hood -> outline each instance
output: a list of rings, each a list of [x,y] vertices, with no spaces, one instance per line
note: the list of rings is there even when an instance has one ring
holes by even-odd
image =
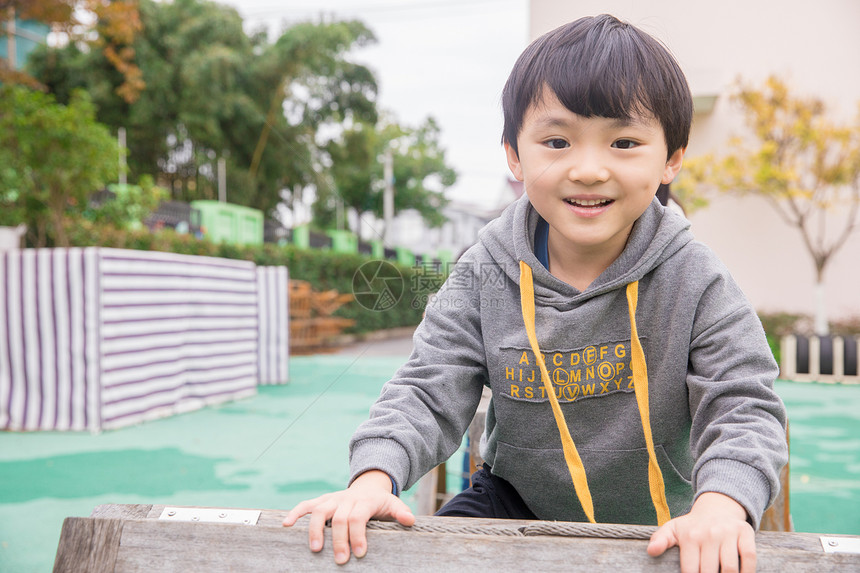
[[[525,262],[533,271],[535,298],[541,303],[560,307],[580,303],[588,299],[637,281],[694,239],[689,229],[690,223],[684,217],[662,206],[656,198],[634,224],[627,246],[619,257],[585,290],[581,292],[550,274],[534,255],[534,235],[539,216],[525,195],[505,209],[500,217],[487,225],[481,234],[479,241],[513,281],[519,284],[519,261]]]

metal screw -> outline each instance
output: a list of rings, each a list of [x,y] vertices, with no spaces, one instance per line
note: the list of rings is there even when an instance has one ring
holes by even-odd
[[[221,513],[219,513],[218,517],[221,518],[225,518],[227,517],[227,513],[223,512]]]
[[[829,546],[834,547],[838,546],[839,544],[837,540],[829,540],[828,543]]]
[[[172,511],[168,511],[167,515],[170,516],[175,516],[176,512],[171,510]]]
[[[245,519],[244,521],[243,519],[243,523],[248,524],[250,523],[249,519]]]
[[[199,521],[199,517],[198,516],[194,516],[193,518],[192,516],[192,521]]]

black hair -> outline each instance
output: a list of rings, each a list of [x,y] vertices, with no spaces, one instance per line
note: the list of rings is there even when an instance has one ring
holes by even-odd
[[[517,139],[526,113],[531,106],[539,102],[545,88],[550,89],[568,110],[585,117],[595,116],[616,119],[631,119],[631,115],[651,115],[661,123],[668,149],[667,160],[678,149],[686,147],[693,115],[692,97],[684,74],[668,49],[655,39],[637,28],[610,15],[582,18],[555,29],[535,40],[519,57],[505,85],[502,96],[504,119],[503,143],[508,143],[518,155]]]

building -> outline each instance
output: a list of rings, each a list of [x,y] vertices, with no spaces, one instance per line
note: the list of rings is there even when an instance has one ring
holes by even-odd
[[[470,204],[453,201],[441,209],[447,220],[440,228],[429,228],[416,210],[407,210],[398,213],[392,221],[391,244],[407,248],[417,254],[434,256],[438,253],[448,253],[455,259],[465,250],[476,242],[480,230],[498,214],[491,209],[486,209]]]
[[[42,23],[30,20],[23,21],[17,18],[3,21],[0,33],[0,59],[9,61],[12,55],[11,68],[16,69],[22,69],[29,55],[37,46],[46,42],[50,27]]]
[[[687,75],[695,99],[696,111],[687,157],[714,152],[716,156],[729,137],[743,133],[742,117],[730,98],[739,78],[752,85],[762,85],[767,76],[776,75],[787,81],[793,93],[823,98],[833,114],[849,120],[856,115],[860,98],[860,74],[856,74],[860,42],[860,2],[853,0],[824,0],[816,3],[799,0],[726,0],[718,4],[671,0],[650,0],[644,3],[627,0],[531,0],[529,30],[531,39],[578,17],[609,13],[635,25],[660,39],[675,55]],[[722,196],[712,201],[709,207],[690,216],[695,237],[709,245],[726,264],[757,310],[768,312],[779,311],[813,314],[815,307],[815,270],[798,232],[784,223],[763,199]],[[825,295],[831,321],[860,315],[860,234],[856,231],[832,260],[825,276]]]

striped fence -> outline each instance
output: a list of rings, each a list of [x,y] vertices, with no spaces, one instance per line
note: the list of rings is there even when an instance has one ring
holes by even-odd
[[[781,352],[780,377],[796,381],[860,383],[860,365],[857,360],[860,355],[860,339],[855,337],[786,335],[781,340]]]
[[[288,354],[287,269],[282,267],[257,267],[250,262],[143,251],[96,248],[9,251],[0,255],[0,430],[99,430],[124,426],[254,394],[258,383],[286,383]]]
[[[257,305],[259,351],[258,356],[258,384],[282,384],[288,379],[289,313],[288,294],[289,288],[287,267],[257,267],[257,284],[258,292]]]

